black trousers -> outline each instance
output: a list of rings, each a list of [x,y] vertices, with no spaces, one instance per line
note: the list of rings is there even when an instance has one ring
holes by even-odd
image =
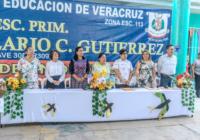
[[[196,93],[197,97],[200,97],[200,75],[196,74],[195,75],[195,85]]]

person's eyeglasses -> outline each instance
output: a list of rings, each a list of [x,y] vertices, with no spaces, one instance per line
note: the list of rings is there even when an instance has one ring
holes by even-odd
[[[128,53],[123,53],[123,55],[128,55]]]
[[[58,56],[58,54],[56,53],[52,54],[55,56]]]
[[[35,50],[31,50],[33,49],[29,50],[29,52],[35,52]]]

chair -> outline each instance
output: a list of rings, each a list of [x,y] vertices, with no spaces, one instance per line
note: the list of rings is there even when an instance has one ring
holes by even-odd
[[[44,89],[45,86],[47,81],[47,78],[44,78],[43,81],[42,85],[42,89]]]
[[[157,83],[156,81],[159,80],[160,82],[160,78],[158,77],[155,78],[154,87],[158,88]]]
[[[71,78],[66,78],[64,81],[65,88],[66,90],[67,82],[69,82],[69,89],[71,86]]]
[[[43,79],[39,78],[38,79],[38,88],[39,86],[39,81],[41,84],[41,89],[43,89]]]

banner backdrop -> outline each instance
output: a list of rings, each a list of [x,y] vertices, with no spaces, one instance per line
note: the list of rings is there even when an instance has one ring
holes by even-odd
[[[161,55],[165,53],[165,48],[170,42],[171,16],[171,10],[134,7],[123,6],[81,2],[75,2],[64,0],[59,0],[55,1],[51,0],[2,0],[0,3],[0,78],[4,76],[10,76],[17,72],[17,61],[24,56],[24,49],[28,46],[32,46],[35,50],[35,56],[41,61],[43,70],[42,71],[40,77],[44,77],[44,71],[46,62],[49,61],[49,54],[52,49],[55,49],[59,51],[61,55],[60,60],[64,61],[66,68],[66,73],[68,73],[68,67],[70,59],[73,57],[75,48],[78,46],[83,46],[84,50],[84,56],[91,62],[98,61],[98,54],[102,52],[106,54],[108,62],[113,62],[117,59],[119,59],[119,50],[125,47],[128,51],[128,57],[127,59],[131,61],[134,67],[136,63],[141,57],[142,51],[146,49],[149,50],[152,55],[152,60],[157,60]]]

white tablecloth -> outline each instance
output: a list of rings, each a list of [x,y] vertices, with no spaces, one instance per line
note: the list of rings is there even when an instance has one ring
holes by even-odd
[[[1,123],[4,124],[18,123],[35,122],[87,122],[110,121],[128,120],[145,119],[158,118],[159,115],[162,109],[158,109],[151,113],[150,114],[151,109],[146,106],[155,107],[161,104],[161,99],[154,95],[153,92],[160,92],[165,94],[166,98],[172,100],[169,104],[169,111],[163,117],[169,117],[183,115],[193,115],[188,109],[188,107],[182,106],[181,99],[181,90],[167,90],[152,91],[144,89],[136,89],[136,91],[124,91],[120,89],[115,89],[107,91],[107,99],[108,103],[115,103],[112,107],[112,112],[109,118],[107,119],[105,114],[104,118],[97,116],[93,116],[92,107],[92,97],[93,91],[84,90],[80,89],[74,89],[52,90],[52,91],[45,89],[39,89],[37,90],[24,90],[24,97],[23,106],[24,120],[19,117],[15,119],[10,120],[10,114],[5,116],[4,116],[2,112]],[[49,103],[51,104],[55,103],[56,112],[53,118],[50,111],[46,114],[42,112],[47,110],[47,108],[42,108],[42,106]]]

